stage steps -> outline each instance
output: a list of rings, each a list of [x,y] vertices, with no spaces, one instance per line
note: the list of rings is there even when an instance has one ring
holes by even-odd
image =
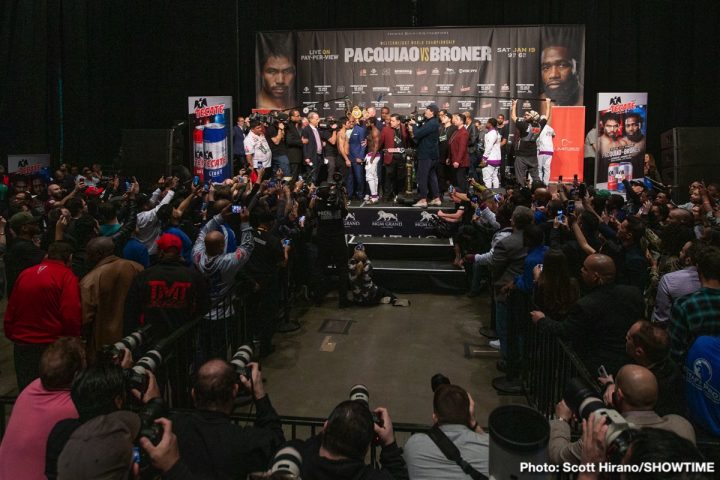
[[[454,258],[453,247],[453,242],[451,238],[428,238],[406,237],[383,237],[352,235],[347,243],[353,250],[356,245],[362,243],[369,257],[374,261],[382,259],[393,260],[397,259],[416,260],[436,260],[450,262]]]
[[[434,224],[438,221],[437,213],[440,208],[425,209],[387,203],[370,205],[351,206],[345,221],[348,238],[348,246],[350,255],[357,244],[362,243],[373,265],[373,279],[379,284],[395,292],[406,293],[434,292],[459,293],[467,291],[468,280],[465,272],[451,264],[454,257],[454,244],[452,238],[437,238]],[[447,211],[452,211],[453,207],[452,203],[445,203],[442,208]]]

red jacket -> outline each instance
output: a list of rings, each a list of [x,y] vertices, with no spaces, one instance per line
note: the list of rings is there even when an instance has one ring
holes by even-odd
[[[15,343],[30,344],[49,344],[63,336],[80,336],[82,317],[78,279],[71,270],[60,261],[46,259],[39,264],[23,270],[16,281],[7,306],[4,319],[5,335]]]
[[[385,149],[396,148],[394,141],[395,131],[388,123],[381,131],[380,144],[380,149]],[[390,165],[393,160],[393,153],[385,152],[383,155],[383,163],[386,165]],[[400,131],[403,144],[403,148],[406,144],[407,138],[407,132],[404,124],[400,124]]]
[[[451,165],[455,162],[459,163],[459,168],[469,167],[469,159],[467,150],[469,138],[469,131],[465,128],[458,128],[449,140],[449,161]]]

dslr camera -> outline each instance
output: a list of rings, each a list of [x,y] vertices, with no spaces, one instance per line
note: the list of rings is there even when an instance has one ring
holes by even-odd
[[[587,419],[593,412],[600,416],[605,417],[608,428],[606,436],[606,442],[608,459],[617,464],[621,462],[634,438],[637,428],[634,424],[630,423],[616,410],[607,408],[598,391],[580,378],[575,377],[569,380],[564,391],[563,399],[577,419]]]
[[[358,401],[362,403],[370,409],[369,402],[369,391],[365,385],[361,384],[356,384],[350,389],[349,399],[354,401]],[[371,414],[374,423],[381,427],[383,426],[383,421],[374,411],[370,410]]]

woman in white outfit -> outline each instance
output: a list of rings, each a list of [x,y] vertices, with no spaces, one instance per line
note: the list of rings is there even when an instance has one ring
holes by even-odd
[[[497,120],[494,118],[489,118],[486,125],[487,132],[484,137],[484,142],[485,148],[483,158],[483,162],[487,164],[482,170],[484,183],[487,188],[499,188],[500,184],[499,179],[499,172],[501,161],[501,137],[497,129]]]

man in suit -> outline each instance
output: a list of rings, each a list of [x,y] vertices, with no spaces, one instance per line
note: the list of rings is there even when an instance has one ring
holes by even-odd
[[[286,176],[292,176],[293,179],[297,179],[297,177],[300,172],[300,167],[303,163],[303,147],[302,138],[301,115],[299,110],[294,109],[290,111],[288,128],[286,130],[286,135],[285,139],[290,166],[290,172],[286,172]]]
[[[533,214],[529,208],[522,206],[517,206],[513,212],[511,219],[512,233],[498,242],[494,248],[490,266],[493,284],[496,315],[496,329],[500,342],[500,351],[505,364],[506,376],[495,378],[492,383],[493,387],[502,393],[513,394],[522,393],[522,384],[520,380],[520,357],[519,346],[515,340],[519,336],[518,323],[521,313],[520,309],[514,307],[511,300],[503,286],[508,283],[513,281],[516,276],[522,274],[527,249],[524,245],[523,232],[526,227],[532,224]]]
[[[412,119],[409,125],[410,133],[417,144],[417,153],[418,163],[416,177],[418,185],[418,191],[420,198],[413,206],[424,208],[428,207],[428,185],[433,198],[429,205],[441,206],[436,170],[439,163],[439,124],[437,118],[440,109],[434,104],[429,104],[426,109],[424,115],[426,119],[425,123],[418,127]]]
[[[303,142],[303,154],[305,173],[306,177],[312,181],[312,183],[317,183],[318,176],[323,160],[323,143],[318,130],[319,116],[317,112],[312,112],[307,115],[308,125],[302,129],[302,138],[307,140],[307,143]]]
[[[572,342],[574,349],[578,353],[589,372],[597,372],[598,366],[603,365],[609,374],[614,374],[624,365],[633,361],[626,353],[626,334],[629,329],[644,313],[644,303],[642,295],[637,287],[615,284],[616,268],[611,257],[601,254],[592,254],[586,258],[581,269],[582,280],[592,290],[579,300],[562,323],[547,317],[540,311],[531,311],[531,320],[561,338]]]

